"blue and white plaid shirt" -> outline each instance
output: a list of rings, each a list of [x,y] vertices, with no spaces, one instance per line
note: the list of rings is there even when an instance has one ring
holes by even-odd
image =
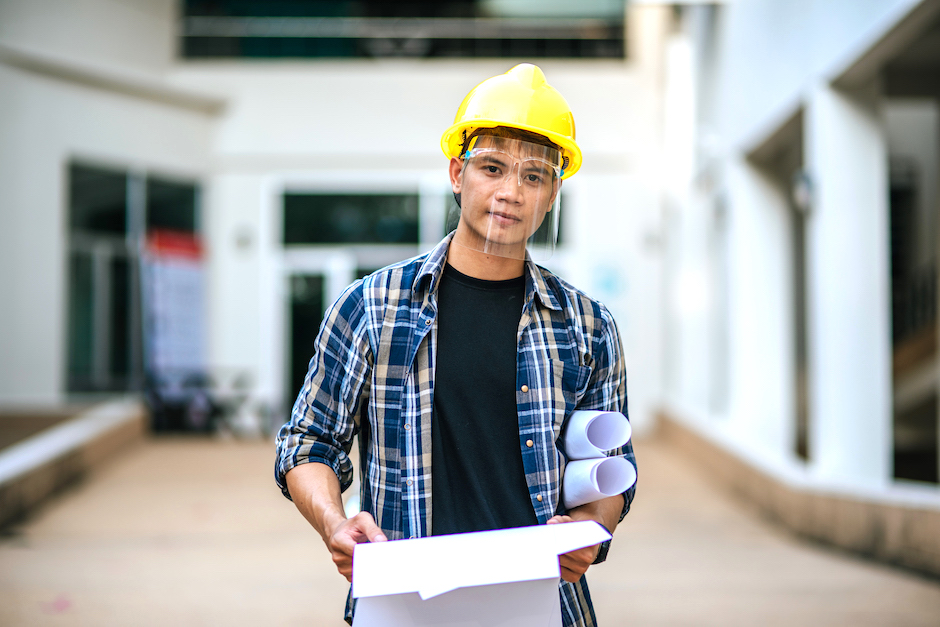
[[[316,342],[315,354],[289,420],[277,435],[276,482],[289,499],[284,474],[297,465],[316,461],[332,466],[344,491],[352,484],[353,468],[348,455],[355,435],[359,435],[361,478],[361,509],[370,512],[389,540],[428,536],[432,521],[431,425],[437,341],[437,293],[450,241],[449,235],[430,253],[384,268],[352,284],[328,310]],[[626,376],[617,326],[607,309],[527,258],[525,300],[519,325],[516,388],[520,446],[532,506],[541,525],[562,509],[560,494],[566,458],[558,440],[567,419],[576,408],[626,412]],[[559,583],[564,626],[594,626],[595,620],[586,581],[584,577],[577,583]],[[623,456],[636,465],[631,444],[610,454]],[[635,488],[628,490],[621,518],[628,512]],[[351,603],[347,605],[347,620],[351,619]]]

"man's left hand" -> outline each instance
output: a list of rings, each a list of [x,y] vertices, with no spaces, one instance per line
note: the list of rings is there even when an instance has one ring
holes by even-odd
[[[557,515],[548,520],[546,524],[559,524],[585,520],[593,520],[604,526],[612,535],[617,526],[624,502],[622,495],[615,495],[571,509],[567,515]],[[561,575],[564,580],[573,583],[579,581],[597,557],[601,545],[595,545],[573,551],[559,556]]]
[[[573,583],[579,581],[596,558],[600,545],[595,545],[586,547],[558,556],[562,579]],[[570,516],[556,515],[547,521],[547,524],[558,524],[572,522],[576,520]]]

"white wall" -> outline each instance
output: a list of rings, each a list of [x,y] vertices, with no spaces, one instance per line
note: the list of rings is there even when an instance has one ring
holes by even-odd
[[[817,78],[832,78],[921,0],[793,0],[786,2],[771,0],[752,0],[722,3],[716,28],[718,43],[715,48],[715,73],[706,97],[711,101],[715,119],[709,121],[724,146],[752,148],[777,126],[800,99],[811,90]]]
[[[67,165],[72,158],[125,169],[146,170],[198,179],[205,174],[209,160],[211,115],[190,108],[119,93],[87,83],[66,71],[58,75],[17,65],[6,65],[0,58],[0,268],[0,403],[55,403],[64,401],[66,359]],[[165,66],[168,50],[160,31],[168,32],[170,2],[93,2],[70,3],[6,2],[0,4],[0,44],[16,44],[17,48],[43,51],[43,62],[59,59],[69,69],[81,59],[105,59],[112,65],[127,64],[139,69]]]
[[[918,3],[909,0],[797,2],[752,1],[723,3],[716,9],[697,7],[675,37],[692,37],[697,56],[695,66],[696,96],[688,106],[696,110],[694,180],[709,179],[715,194],[726,197],[729,209],[731,402],[726,416],[711,410],[698,393],[709,377],[707,368],[688,368],[706,361],[693,333],[710,331],[679,321],[672,326],[680,335],[674,353],[679,364],[666,400],[684,419],[720,443],[791,479],[801,477],[873,487],[886,485],[890,472],[890,375],[887,202],[887,146],[877,84],[864,93],[846,94],[828,85]],[[812,183],[811,210],[806,225],[810,400],[810,465],[795,464],[793,257],[790,212],[791,181],[770,176],[747,157],[759,148],[772,151],[773,135],[799,111],[803,111],[802,138],[787,137],[786,142],[802,141],[805,165]],[[683,272],[701,265],[706,236],[696,198],[691,194],[677,211],[683,215],[678,250],[669,249],[672,289]]]
[[[172,61],[175,50],[175,21],[177,3],[173,0],[4,0],[0,5],[0,44],[12,45],[51,55],[128,71],[155,73],[165,71]]]

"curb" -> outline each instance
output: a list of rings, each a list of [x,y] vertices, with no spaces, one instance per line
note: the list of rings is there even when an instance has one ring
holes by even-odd
[[[148,416],[142,401],[126,398],[100,404],[61,424],[48,428],[25,440],[0,451],[0,530],[24,518],[56,492],[80,480],[120,451],[142,441],[148,429]]]

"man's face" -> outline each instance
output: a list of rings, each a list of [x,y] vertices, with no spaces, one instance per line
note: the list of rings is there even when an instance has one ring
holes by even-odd
[[[453,192],[461,194],[461,214],[455,237],[456,243],[497,256],[524,258],[526,242],[539,227],[552,207],[560,185],[557,150],[518,140],[486,136],[480,136],[464,160],[453,159],[449,165]]]

